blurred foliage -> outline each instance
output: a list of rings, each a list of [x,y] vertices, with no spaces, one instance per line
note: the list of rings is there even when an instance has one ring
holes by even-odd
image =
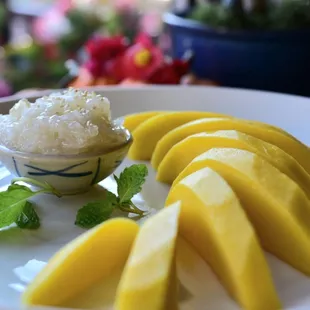
[[[190,18],[205,24],[209,26],[216,27],[238,28],[242,28],[244,25],[244,20],[238,15],[240,14],[235,14],[234,10],[226,7],[218,3],[207,3],[204,5],[199,5],[193,9],[193,11],[190,16]]]
[[[223,0],[222,2],[207,2],[204,4],[199,4],[195,6],[189,16],[192,19],[212,27],[221,27],[235,29],[293,29],[310,28],[310,0],[284,0],[276,4],[275,4],[270,1],[258,0],[252,0],[252,2],[249,9],[245,9],[242,0],[230,1]]]
[[[0,2],[0,29],[1,31],[4,26],[7,16],[6,16],[7,14],[4,4]]]
[[[69,34],[65,35],[60,39],[59,44],[60,51],[63,56],[69,55],[76,52],[82,46],[92,33],[100,27],[101,23],[94,15],[89,14],[85,14],[85,12],[73,9],[67,13],[67,17],[71,25],[71,30]]]
[[[92,15],[86,14],[77,10],[71,10],[67,13],[67,17],[71,25],[71,32],[61,37],[59,41],[52,46],[47,46],[33,42],[30,46],[22,48],[14,48],[10,46],[6,46],[5,51],[5,55],[6,69],[4,73],[4,77],[9,83],[14,91],[18,91],[27,88],[53,88],[57,87],[59,82],[68,72],[65,66],[65,62],[68,58],[75,57],[75,55],[85,42],[100,26],[100,22]]]
[[[270,22],[272,27],[280,29],[293,28],[310,28],[310,0],[286,0],[279,6],[275,7],[275,9],[270,11],[269,16]]]
[[[6,53],[6,69],[4,75],[5,79],[9,82],[13,90],[16,91],[27,88],[45,88],[54,87],[62,76],[67,73],[67,71],[62,60],[49,59],[46,55],[45,48],[37,44],[33,44],[28,47],[15,49],[7,46]]]
[[[138,12],[134,10],[129,10],[125,11],[121,11],[117,12],[116,11],[111,14],[110,18],[106,21],[105,25],[105,29],[111,36],[118,35],[123,35],[129,39],[131,41],[136,35],[139,31],[139,24],[140,16]]]
[[[140,12],[134,8],[124,9],[117,11],[112,11],[101,19],[99,14],[95,14],[94,10],[85,11],[75,8],[71,8],[65,15],[70,24],[70,32],[61,36],[52,46],[45,46],[44,43],[36,43],[35,41],[29,46],[25,48],[13,48],[10,46],[5,46],[5,58],[6,66],[4,74],[5,79],[11,86],[14,92],[27,88],[53,88],[58,87],[61,80],[68,75],[68,70],[65,66],[65,62],[69,59],[73,59],[79,62],[86,56],[82,49],[86,41],[94,34],[102,32],[105,35],[113,35],[120,34],[132,40],[136,35],[139,30],[140,16]],[[0,8],[0,23],[2,19],[1,16],[1,5]]]

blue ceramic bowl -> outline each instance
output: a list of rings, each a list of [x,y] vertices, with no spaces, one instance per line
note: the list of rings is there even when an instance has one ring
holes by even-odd
[[[198,77],[213,80],[224,86],[258,89],[310,96],[310,30],[274,31],[258,32],[254,31],[231,31],[223,29],[213,29],[194,21],[169,13],[165,13],[164,20],[167,30],[172,40],[172,53],[174,57],[182,57],[186,51],[192,50],[194,55],[192,66],[192,70]]]

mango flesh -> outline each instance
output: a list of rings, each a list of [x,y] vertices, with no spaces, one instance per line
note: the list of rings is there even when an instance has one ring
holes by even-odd
[[[310,176],[298,162],[292,157],[281,149],[264,141],[238,131],[232,130],[225,130],[212,133],[200,133],[188,137],[174,145],[168,152],[158,167],[157,176],[157,180],[166,183],[171,184],[177,177],[194,158],[214,147],[223,147],[236,148],[250,151],[259,155],[295,181],[305,192],[309,199],[310,195]]]
[[[209,264],[227,290],[244,309],[252,310],[269,309],[281,309],[280,303],[275,290],[269,269],[255,233],[235,194],[226,181],[216,172],[208,168],[204,168],[185,178],[170,191],[166,202],[168,206],[176,201],[180,200],[182,204],[180,219],[180,234],[188,241]]]
[[[236,130],[252,136],[279,147],[287,153],[294,157],[305,170],[310,174],[310,163],[309,159],[310,153],[308,147],[289,135],[275,129],[271,126],[258,123],[231,118],[207,118],[193,121],[178,127],[166,134],[157,144],[152,157],[152,165],[156,170],[160,163],[171,148],[177,143],[189,136],[197,133],[217,131],[220,130]]]
[[[141,124],[148,119],[155,116],[165,113],[164,111],[147,111],[149,112],[144,112],[132,114],[125,116],[124,122],[123,126],[129,130],[129,131],[133,131],[135,129]]]
[[[68,244],[55,254],[44,268],[27,288],[22,297],[23,303],[29,305],[60,306],[65,305],[68,301],[86,290],[96,283],[107,278],[116,270],[123,267],[129,255],[131,247],[140,227],[133,220],[118,218],[109,220],[102,224],[83,234]]]
[[[133,160],[147,160],[151,159],[153,152],[158,141],[167,133],[173,129],[188,122],[198,119],[202,118],[215,117],[224,117],[224,115],[210,112],[205,112],[186,111],[182,112],[169,112],[158,115],[150,118],[145,121],[140,125],[132,132],[133,138],[133,142],[129,150],[128,157]]]
[[[174,183],[172,188],[176,186],[185,177],[203,168],[208,167],[218,172],[230,185],[234,190],[254,227],[260,239],[261,243],[265,249],[293,267],[309,276],[310,274],[310,203],[306,195],[296,183],[261,157],[248,151],[238,149],[222,148],[214,148],[195,158],[182,172]],[[213,185],[212,189],[216,189]]]
[[[178,309],[177,300],[175,261],[176,244],[179,224],[180,204],[181,203],[177,202],[169,208],[162,210],[158,213],[149,219],[143,224],[137,237],[120,282],[116,299],[115,310],[135,310],[139,309],[156,310],[173,310]]]

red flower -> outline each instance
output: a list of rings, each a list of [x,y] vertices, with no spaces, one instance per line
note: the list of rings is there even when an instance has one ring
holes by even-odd
[[[123,60],[123,68],[128,78],[136,80],[146,80],[162,65],[164,61],[164,57],[161,49],[151,43],[151,39],[144,35],[140,35],[136,40],[136,43],[127,49],[124,55]]]
[[[151,37],[147,34],[143,32],[140,33],[136,36],[136,37],[134,41],[135,44],[141,44],[145,46],[150,48],[154,45],[153,44]]]
[[[102,65],[100,59],[99,61],[94,59],[89,59],[83,66],[84,68],[88,70],[89,74],[90,72],[92,76],[96,78],[101,76],[102,72]]]
[[[86,44],[86,50],[89,56],[89,60],[85,63],[84,67],[95,77],[103,77],[112,78],[119,81],[124,78],[120,73],[119,67],[118,63],[124,52],[127,48],[128,44],[125,38],[121,36],[117,36],[108,38],[102,37],[95,37],[89,40]]]
[[[170,62],[167,62],[164,64],[153,73],[148,79],[149,83],[156,84],[179,84],[181,80],[181,79],[189,70],[189,65],[188,61],[176,60],[174,60]]]
[[[110,60],[105,63],[103,69],[102,74],[105,76],[112,78],[117,81],[120,82],[126,78],[127,76],[126,72],[123,67],[123,54],[120,54],[120,55]]]
[[[120,36],[116,36],[114,37],[109,38],[101,37],[96,37],[89,40],[86,44],[86,51],[87,51],[90,58],[90,59],[94,59],[99,61],[106,61],[116,56],[125,51],[128,45],[127,41],[124,37]]]
[[[161,84],[179,84],[181,79],[189,70],[189,59],[185,60],[170,60],[165,59],[162,50],[153,43],[151,37],[143,33],[137,36],[133,45],[129,47],[124,37],[118,36],[110,38],[97,37],[92,39],[87,42],[86,49],[89,55],[89,60],[84,64],[83,68],[87,69],[95,79],[102,78],[115,81],[119,83],[124,80],[131,81],[145,81],[146,83]]]

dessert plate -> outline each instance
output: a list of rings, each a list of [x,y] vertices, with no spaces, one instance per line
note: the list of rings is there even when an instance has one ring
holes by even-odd
[[[94,90],[110,99],[113,118],[132,113],[151,110],[196,110],[220,112],[238,117],[261,121],[279,126],[286,130],[308,145],[310,145],[310,124],[309,120],[310,110],[310,99],[280,94],[235,89],[204,87],[148,87],[143,89],[129,88],[95,88]],[[88,193],[81,195],[64,197],[60,199],[47,195],[38,197],[34,199],[41,221],[41,229],[34,231],[21,230],[14,228],[0,230],[0,309],[20,309],[20,295],[24,288],[54,253],[62,246],[84,231],[73,224],[77,210],[89,200],[100,199],[103,186],[114,192],[116,188],[113,178],[108,178],[95,187]],[[208,266],[183,239],[179,239],[178,270],[181,284],[180,305],[180,310],[202,310],[206,309],[223,310],[235,310],[240,308],[228,295]],[[285,309],[310,309],[310,279],[277,259],[271,255],[266,253],[267,259],[273,275],[276,287]],[[169,187],[155,181],[155,173],[148,163],[149,175],[141,193],[134,198],[137,205],[150,211],[150,215],[163,207]],[[0,190],[4,190],[12,178],[7,170],[0,164]],[[0,102],[0,113],[7,113],[18,97]],[[103,305],[97,297],[93,298],[93,306],[110,309],[113,300]],[[133,162],[127,159],[115,172],[118,173]],[[79,301],[79,306],[83,308],[90,308],[89,304]],[[112,297],[114,288],[110,288]],[[44,92],[37,95],[42,96]]]

